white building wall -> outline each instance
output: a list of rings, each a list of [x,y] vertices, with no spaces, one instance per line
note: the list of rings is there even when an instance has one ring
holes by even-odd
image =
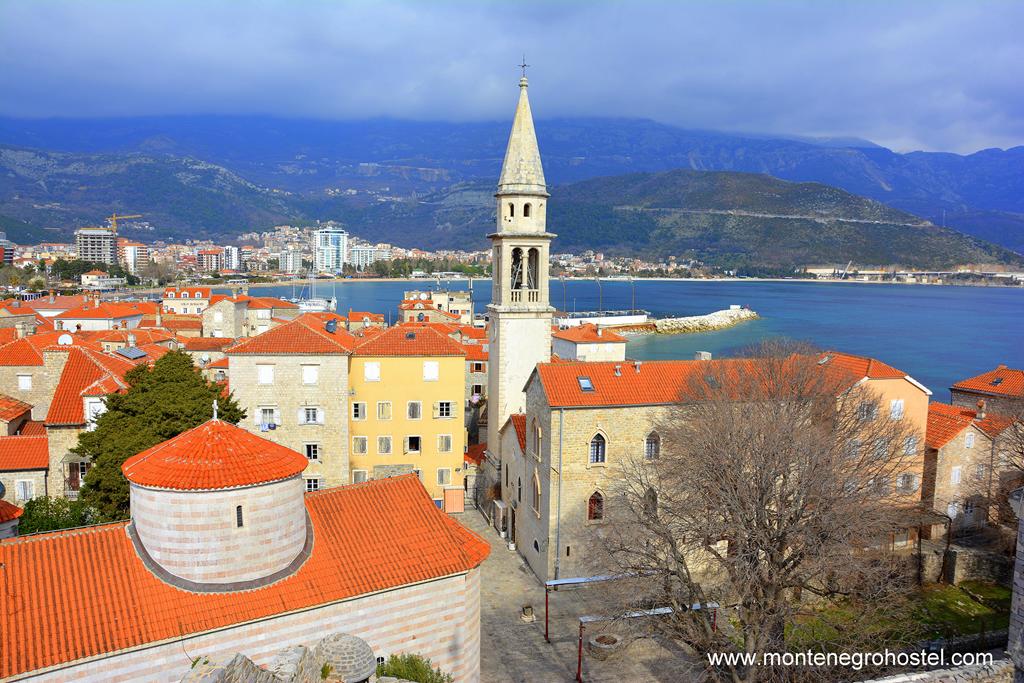
[[[430,658],[441,670],[452,674],[458,683],[475,683],[480,680],[480,625],[479,568],[466,573],[244,624],[135,649],[40,673],[10,679],[52,682],[111,683],[133,681],[176,683],[191,669],[191,657],[201,656],[216,661],[227,661],[236,653],[243,653],[259,665],[269,664],[280,650],[295,645],[311,646],[330,633],[343,632],[363,638],[378,656],[402,653],[416,653]],[[259,599],[259,590],[236,594],[239,600]]]

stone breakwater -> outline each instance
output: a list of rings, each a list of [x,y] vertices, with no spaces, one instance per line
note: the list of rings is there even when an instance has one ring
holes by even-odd
[[[682,334],[703,332],[728,328],[745,321],[759,318],[758,314],[750,309],[740,308],[731,308],[713,312],[705,315],[657,319],[646,324],[612,329],[623,334]]]

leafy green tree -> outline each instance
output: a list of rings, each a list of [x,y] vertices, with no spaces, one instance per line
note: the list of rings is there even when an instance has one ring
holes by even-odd
[[[434,668],[430,660],[418,654],[403,654],[399,655],[391,655],[388,660],[378,666],[376,673],[378,677],[388,676],[418,683],[450,683],[454,680],[451,674],[441,672],[440,668]]]
[[[65,498],[42,496],[28,501],[24,506],[24,511],[19,523],[19,534],[23,534],[59,530],[87,525],[97,521],[97,513],[81,500],[72,501]]]
[[[152,368],[142,364],[127,373],[126,379],[130,386],[126,393],[109,395],[106,399],[107,410],[97,418],[95,429],[81,434],[73,453],[91,458],[93,464],[86,476],[81,496],[86,504],[96,509],[103,521],[127,518],[129,510],[129,488],[120,468],[127,458],[212,419],[213,401],[218,400],[218,418],[236,425],[245,415],[232,396],[222,396],[222,386],[206,380],[195,367],[189,355],[180,350],[171,352],[157,360]]]

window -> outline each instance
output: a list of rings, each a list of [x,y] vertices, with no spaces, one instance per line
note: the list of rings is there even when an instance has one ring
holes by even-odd
[[[606,457],[606,440],[601,434],[597,434],[592,439],[590,443],[589,456],[589,462],[592,464],[598,464],[605,463]]]
[[[659,457],[660,453],[660,436],[655,432],[653,432],[645,438],[645,448],[644,452],[646,460],[653,460]]]
[[[987,479],[988,475],[988,468],[986,464],[977,464],[975,468],[975,479],[979,481],[983,481]]]
[[[890,401],[890,419],[897,420],[902,419],[904,412],[904,399],[894,399]]]
[[[515,214],[515,206],[513,203],[509,203],[508,206],[509,216],[514,218]]]
[[[359,455],[365,455],[367,452],[367,448],[368,438],[365,436],[353,436],[353,453]]]
[[[440,418],[449,418],[453,417],[453,404],[449,401],[443,401],[435,404],[435,417]]]
[[[17,376],[18,384],[18,389],[22,391],[30,391],[32,388],[32,375],[28,374],[20,374]]]
[[[407,405],[407,415],[408,419],[421,419],[421,408],[422,406],[420,401],[410,401]]]
[[[314,461],[318,461],[320,458],[320,445],[313,443],[306,443],[305,446],[305,454],[308,460]]]
[[[917,437],[912,435],[908,436],[904,440],[904,446],[903,450],[905,455],[914,455],[917,451]]]
[[[577,379],[580,390],[586,392],[591,392],[596,391],[590,377],[582,376],[576,378]]]
[[[302,365],[302,383],[305,385],[314,385],[318,384],[318,379],[319,365]]]
[[[604,503],[602,494],[599,492],[594,492],[588,501],[587,519],[592,521],[603,519],[603,511]]]
[[[420,436],[407,436],[405,439],[405,453],[420,453]]]
[[[872,401],[863,401],[858,407],[858,419],[866,421],[875,419],[877,416],[877,404]]]
[[[274,365],[259,364],[256,366],[257,370],[257,374],[258,384],[263,385],[269,385],[274,383]]]
[[[972,432],[968,432],[965,436],[964,444],[966,448],[973,448],[975,441],[975,434]]]
[[[452,449],[452,436],[448,434],[442,434],[437,436],[437,447],[439,453],[449,453]]]
[[[377,419],[382,420],[390,420],[392,416],[392,405],[390,401],[379,401],[377,404]]]
[[[367,470],[352,470],[352,483],[356,484],[363,483],[367,481]]]
[[[538,459],[541,457],[542,449],[542,444],[543,434],[542,430],[535,419],[533,421],[533,428],[532,432],[533,438],[533,453]]]
[[[366,362],[364,365],[364,381],[373,382],[381,381],[380,362]]]
[[[353,402],[352,405],[352,419],[357,420],[364,420],[366,417],[366,404],[363,402]]]
[[[322,423],[322,412],[319,408],[313,407],[305,407],[301,409],[301,422],[304,424],[315,424]]]
[[[946,512],[947,516],[954,519],[958,516],[958,505],[956,501],[950,502],[947,506]]]
[[[478,384],[474,384],[471,388],[471,396],[483,396],[484,392],[483,385]]]
[[[517,478],[517,501],[522,503],[522,483],[521,478]]]
[[[917,476],[911,473],[900,474],[897,480],[897,490],[901,493],[911,493],[917,490]]]
[[[649,517],[655,516],[657,512],[658,500],[657,493],[653,488],[649,488],[644,495],[642,506],[644,516]]]
[[[451,484],[451,468],[437,468],[437,484],[440,486],[447,486]]]
[[[181,293],[181,298],[188,298],[190,297],[189,292],[185,291]]]
[[[439,362],[435,361],[423,361],[423,381],[437,381],[439,378]]]
[[[256,310],[256,315],[257,319],[261,319],[265,320],[270,318],[271,311],[267,309]]]
[[[88,424],[87,429],[90,430],[94,429],[97,418],[106,410],[104,398],[90,397],[84,400],[85,416]]]
[[[30,500],[34,498],[34,482],[30,480],[16,480],[16,502],[22,502]]]
[[[379,455],[389,455],[392,451],[392,436],[377,436],[377,451]]]
[[[259,410],[259,420],[261,427],[279,424],[279,413],[278,409],[271,407],[261,407]]]
[[[236,516],[236,528],[243,528],[243,513],[242,506],[238,505],[235,510]]]
[[[318,491],[320,488],[320,478],[307,478],[305,481],[306,487],[306,491],[309,492]]]
[[[523,216],[528,218],[531,214],[531,204],[529,203],[525,203],[523,209]]]
[[[962,472],[962,468],[959,466],[955,466],[951,468],[950,479],[950,484],[956,485],[961,482]]]
[[[531,493],[531,505],[534,511],[539,514],[540,510],[541,488],[539,477],[535,471],[533,478],[533,483]]]
[[[485,373],[485,363],[476,361],[471,363],[471,372],[476,373]]]
[[[509,485],[509,466],[507,463],[505,466],[505,486],[508,487]]]

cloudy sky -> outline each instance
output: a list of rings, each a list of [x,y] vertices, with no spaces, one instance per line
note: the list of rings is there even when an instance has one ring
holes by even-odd
[[[380,116],[438,120],[506,119],[522,53],[526,52],[536,117],[603,116],[645,117],[690,128],[816,136],[859,136],[902,151],[917,149],[965,152],[1024,144],[1024,3],[1017,1],[753,1],[487,2],[412,0],[405,2],[252,1],[0,0],[0,115],[36,117],[221,113],[352,119]]]

